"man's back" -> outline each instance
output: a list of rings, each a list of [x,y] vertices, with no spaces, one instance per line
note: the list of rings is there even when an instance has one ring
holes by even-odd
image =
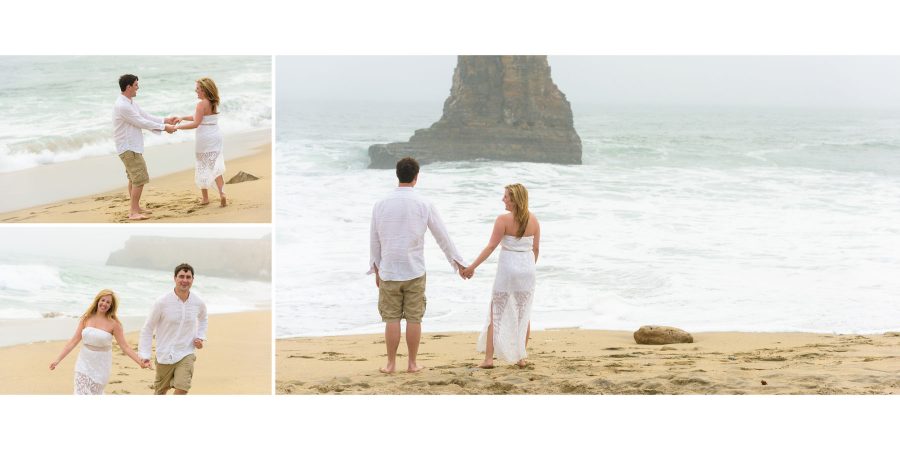
[[[433,209],[428,201],[419,195],[410,187],[398,187],[387,196],[376,204],[373,210],[372,224],[373,240],[373,256],[379,262],[378,266],[381,279],[393,281],[403,281],[419,277],[425,273],[424,252],[424,235],[429,225]]]

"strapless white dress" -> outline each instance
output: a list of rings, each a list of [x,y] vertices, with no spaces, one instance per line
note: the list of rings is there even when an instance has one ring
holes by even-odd
[[[485,352],[488,326],[493,324],[493,344],[495,357],[513,363],[526,358],[526,336],[529,322],[535,284],[535,267],[533,250],[533,236],[519,238],[507,235],[502,238],[497,272],[492,292],[491,305],[486,323],[477,343],[477,351]]]
[[[82,346],[75,366],[74,389],[74,395],[102,395],[105,387],[109,380],[112,366],[112,334],[104,330],[91,327],[85,327],[82,332]]]
[[[196,161],[195,184],[202,189],[216,189],[215,180],[219,175],[224,175],[225,167],[223,152],[223,135],[217,123],[219,114],[204,116],[200,124],[196,129],[196,140],[195,149]]]

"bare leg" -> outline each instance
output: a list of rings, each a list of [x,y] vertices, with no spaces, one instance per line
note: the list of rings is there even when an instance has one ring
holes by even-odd
[[[491,311],[490,323],[486,333],[486,341],[485,358],[483,362],[479,365],[480,368],[489,369],[494,368],[493,355],[494,351],[493,342],[493,307]]]
[[[205,189],[201,189],[202,198],[201,203],[201,205],[204,205],[209,204],[208,191],[208,189],[203,188]]]
[[[131,181],[129,181],[127,187],[127,195],[130,200],[132,193],[132,185]]]
[[[227,204],[227,200],[226,196],[224,192],[224,181],[222,175],[216,177],[215,182],[219,192],[220,200],[220,206],[224,208]]]
[[[526,335],[525,346],[527,349],[528,342],[530,338],[530,320],[528,323]],[[523,368],[527,366],[527,361],[523,358],[517,362],[517,365],[521,368]]]
[[[406,329],[406,341],[408,349],[408,372],[413,373],[421,371],[425,367],[417,365],[416,359],[421,336],[421,323],[411,323],[407,322]]]
[[[141,214],[141,210],[139,205],[140,199],[142,193],[143,185],[132,187],[130,193],[131,197],[130,206],[130,212],[128,218],[130,220],[140,220],[147,219],[147,217]]]
[[[387,322],[385,325],[385,341],[387,349],[387,365],[379,370],[383,373],[393,373],[396,368],[396,360],[397,350],[399,346],[400,338],[400,324],[399,320],[395,322]]]
[[[184,395],[188,394],[188,392],[183,390],[177,389],[178,388],[174,389],[174,394],[177,395]]]

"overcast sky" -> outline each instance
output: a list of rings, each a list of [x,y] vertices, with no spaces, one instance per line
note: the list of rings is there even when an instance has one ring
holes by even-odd
[[[900,109],[900,57],[833,56],[550,56],[552,78],[573,104],[626,105],[749,105],[807,107],[871,107]],[[301,57],[291,56],[276,58],[277,107],[290,109],[290,102],[307,101],[426,101],[441,102],[448,97],[456,56],[387,56]]]
[[[123,247],[128,238],[132,236],[163,236],[209,238],[259,238],[271,232],[269,227],[236,227],[228,226],[208,227],[186,226],[174,228],[154,226],[116,225],[87,227],[32,226],[27,228],[15,227],[7,227],[0,236],[0,249],[14,254],[37,255],[44,256],[49,260],[56,257],[96,262],[105,262],[110,253]]]

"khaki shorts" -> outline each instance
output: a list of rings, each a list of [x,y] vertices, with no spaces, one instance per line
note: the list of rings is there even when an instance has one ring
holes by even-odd
[[[179,389],[185,391],[189,391],[191,387],[191,383],[196,355],[190,354],[173,364],[161,364],[156,361],[156,378],[154,384],[155,394],[163,394],[171,388]]]
[[[128,150],[118,155],[125,166],[127,178],[133,187],[141,186],[149,183],[149,176],[145,161],[142,154]]]
[[[383,322],[396,322],[406,318],[407,323],[421,323],[426,307],[426,298],[425,293],[426,275],[414,279],[405,281],[381,281],[379,291],[379,301],[378,308]]]

